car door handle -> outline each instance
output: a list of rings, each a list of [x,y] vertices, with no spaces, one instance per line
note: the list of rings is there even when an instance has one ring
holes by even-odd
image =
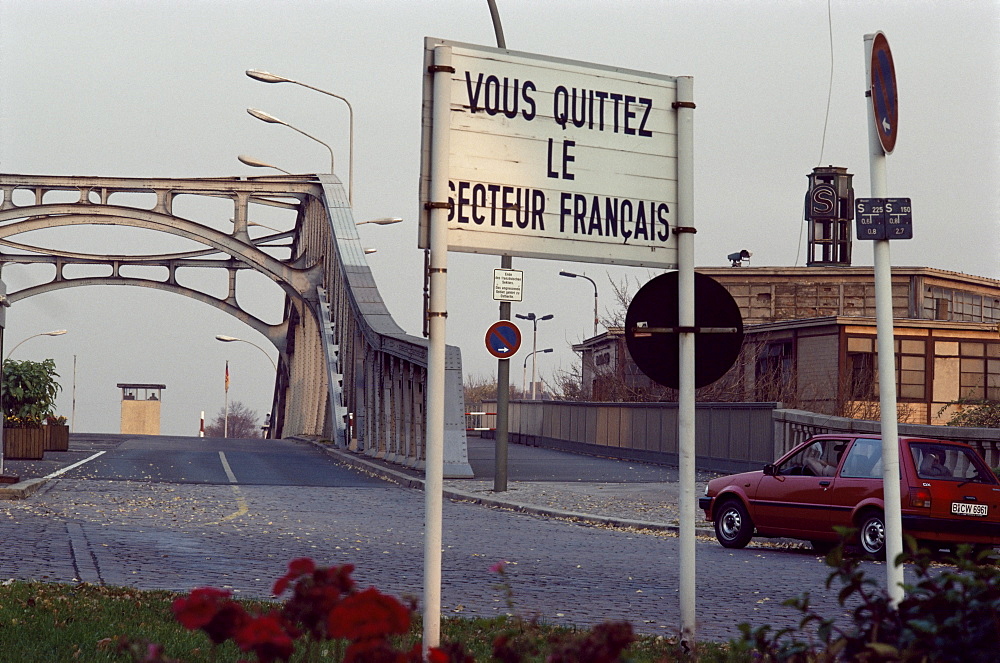
[[[829,486],[831,482],[827,480],[823,480],[825,481],[820,481],[819,484],[822,487],[827,487]]]

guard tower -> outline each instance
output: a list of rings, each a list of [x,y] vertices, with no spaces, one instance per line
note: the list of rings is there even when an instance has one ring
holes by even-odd
[[[809,176],[809,189],[806,196],[805,217],[809,225],[807,266],[851,266],[851,229],[854,216],[854,193],[852,185],[853,176],[844,168],[829,166],[815,168]]]
[[[133,384],[121,383],[117,385],[122,391],[121,412],[121,424],[120,433],[127,434],[160,435],[160,415],[161,393],[166,386],[162,384]]]

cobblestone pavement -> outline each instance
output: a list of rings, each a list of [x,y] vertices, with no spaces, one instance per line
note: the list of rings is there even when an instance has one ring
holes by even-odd
[[[309,555],[322,564],[354,563],[356,580],[397,595],[422,597],[423,492],[392,484],[355,488],[200,484],[99,480],[68,474],[51,481],[27,500],[0,502],[0,532],[6,549],[0,560],[0,577],[61,582],[87,582],[184,591],[203,584],[232,589],[237,595],[267,597],[274,579],[283,573],[289,559]],[[629,619],[641,632],[673,635],[679,628],[677,540],[669,532],[601,526],[576,520],[517,513],[463,501],[445,500],[442,609],[454,616],[492,616],[510,611],[489,566],[507,559],[515,611],[557,623],[587,625],[610,619]],[[756,547],[730,552],[707,538],[697,548],[699,638],[725,639],[736,635],[739,621],[789,627],[798,620],[780,602],[807,589],[814,593],[813,604],[833,617],[839,609],[831,592],[823,590],[828,570],[818,557],[802,548]],[[511,484],[511,495],[577,510],[611,504],[618,513],[627,500],[620,486],[560,486]],[[632,501],[632,516],[669,519],[671,509],[651,497]],[[470,495],[486,487],[467,483],[464,490]],[[333,462],[317,451],[317,462]],[[649,485],[650,496],[661,488]]]

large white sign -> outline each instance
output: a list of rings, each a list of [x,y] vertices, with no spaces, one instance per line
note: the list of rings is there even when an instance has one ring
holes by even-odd
[[[421,184],[421,204],[425,204],[419,242],[426,249],[429,217],[425,203],[449,203],[448,250],[667,268],[677,267],[675,227],[677,196],[676,78],[426,37]],[[450,131],[449,201],[429,201],[430,147],[434,131]],[[435,89],[429,68],[436,48],[450,48],[453,69],[447,89]],[[437,94],[449,95],[451,114],[447,127],[434,126],[431,109]]]

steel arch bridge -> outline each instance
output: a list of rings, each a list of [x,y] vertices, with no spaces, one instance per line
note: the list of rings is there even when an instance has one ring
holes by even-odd
[[[128,178],[0,174],[0,272],[25,264],[51,264],[56,268],[52,280],[8,293],[6,303],[12,306],[23,299],[65,288],[96,285],[151,288],[184,296],[224,311],[262,334],[278,349],[279,361],[272,402],[272,431],[276,436],[322,438],[347,448],[412,467],[422,467],[425,462],[427,339],[406,334],[393,320],[378,291],[360,243],[352,211],[341,182],[333,175],[271,176],[247,178]],[[140,255],[102,255],[48,248],[14,241],[17,235],[43,229],[98,225],[136,228],[181,237],[198,247],[189,251]],[[445,477],[472,477],[466,446],[460,349],[448,346],[446,364]],[[237,294],[237,273],[251,269],[266,276],[284,291],[283,321],[269,324],[241,307]],[[180,196],[228,200],[233,204],[227,216],[205,223],[177,214],[174,203]],[[177,282],[178,271],[191,268],[227,270],[228,294],[222,298]],[[283,232],[253,220],[259,210],[279,207],[295,217],[294,227]],[[103,274],[72,277],[65,269],[78,264]],[[163,279],[134,274],[152,266]],[[248,227],[259,226],[270,231],[252,238]]]

